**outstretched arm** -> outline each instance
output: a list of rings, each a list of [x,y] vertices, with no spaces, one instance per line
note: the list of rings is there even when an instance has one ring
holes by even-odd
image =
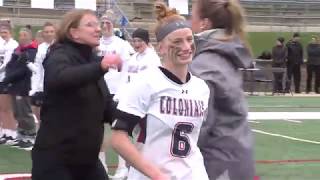
[[[136,148],[131,142],[128,136],[128,133],[122,130],[113,130],[111,139],[111,143],[114,149],[132,166],[153,180],[169,180],[169,178],[160,171],[160,169],[144,158]]]

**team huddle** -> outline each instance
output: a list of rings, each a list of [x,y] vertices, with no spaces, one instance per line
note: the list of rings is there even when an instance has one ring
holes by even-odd
[[[105,156],[106,147],[110,144],[119,155],[119,165],[114,178],[126,178],[130,180],[141,180],[145,179],[162,180],[253,180],[255,172],[253,153],[253,139],[247,120],[247,106],[242,87],[242,80],[239,69],[249,67],[251,63],[250,48],[247,44],[245,36],[243,11],[237,0],[199,0],[193,4],[192,17],[190,23],[174,9],[168,8],[165,3],[158,1],[154,4],[157,21],[155,32],[158,47],[151,47],[148,30],[138,28],[133,32],[131,44],[114,35],[114,14],[109,10],[99,20],[92,10],[73,10],[66,14],[57,30],[55,40],[40,46],[38,51],[46,52],[41,61],[43,82],[36,81],[43,85],[41,103],[40,124],[32,150],[32,180],[102,180],[109,179]],[[104,136],[104,123],[111,124],[111,137]],[[25,64],[31,73],[34,60]]]

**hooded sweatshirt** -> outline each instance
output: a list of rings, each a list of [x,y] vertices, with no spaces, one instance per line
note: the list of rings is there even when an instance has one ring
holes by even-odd
[[[285,67],[286,65],[287,52],[287,48],[285,46],[281,45],[277,45],[273,47],[272,52],[272,60],[273,58],[272,65],[274,67]]]
[[[288,51],[287,62],[288,65],[299,65],[303,64],[303,48],[301,43],[297,41],[290,40],[286,45]]]
[[[244,176],[238,176],[246,179],[254,174],[253,147],[253,136],[247,121],[248,109],[247,103],[243,89],[243,84],[242,75],[238,68],[248,68],[252,62],[250,54],[238,37],[230,41],[220,41],[216,39],[224,35],[224,29],[217,29],[203,32],[196,37],[196,51],[193,61],[190,66],[191,73],[200,78],[206,81],[210,89],[210,96],[207,117],[202,127],[198,143],[204,158],[208,174],[216,174],[220,172],[228,171],[232,173],[230,167],[238,170],[241,165],[243,172],[248,173]]]

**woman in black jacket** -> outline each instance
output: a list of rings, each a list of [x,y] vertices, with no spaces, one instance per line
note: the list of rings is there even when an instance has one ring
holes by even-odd
[[[101,60],[95,55],[94,48],[99,45],[99,40],[100,30],[99,23],[94,13],[89,10],[75,10],[66,14],[61,23],[57,35],[56,43],[51,47],[48,55],[43,64],[45,72],[44,81],[44,100],[41,112],[41,124],[32,153],[32,180],[103,180],[108,179],[107,175],[101,163],[98,159],[98,154],[102,141],[104,130],[103,122],[111,122],[113,109],[115,108],[111,97],[103,78],[104,73],[112,66],[117,66],[120,62],[120,58],[115,55],[110,55],[106,56]]]

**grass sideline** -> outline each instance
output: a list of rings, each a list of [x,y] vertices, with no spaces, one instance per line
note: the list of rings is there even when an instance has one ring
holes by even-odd
[[[307,160],[320,159],[319,150],[320,145],[294,141],[287,139],[254,133],[256,145],[255,147],[256,153],[256,160]],[[256,163],[257,175],[259,175],[261,180],[313,180],[320,179],[320,162],[302,162],[300,163],[275,163],[271,164],[261,163]],[[249,123],[252,128],[257,129],[271,133],[275,133],[293,137],[317,141],[320,141],[319,132],[320,120],[305,120],[300,123],[295,123],[284,121],[259,121],[259,124]],[[267,111],[272,108],[282,107],[282,111],[289,111],[295,107],[300,107],[300,112],[306,109],[305,107],[312,106],[319,107],[320,97],[293,97],[289,96],[281,97],[277,96],[273,97],[253,96],[249,96],[248,100],[251,112],[253,107],[260,107],[257,109],[261,112]],[[0,174],[7,173],[28,173],[31,169],[31,165],[30,152],[25,151],[1,145],[0,146]],[[117,164],[117,156],[111,149],[107,155],[107,162],[109,165],[113,165]],[[110,168],[110,174],[114,173],[114,169]]]
[[[304,96],[297,97],[295,96],[248,96],[249,111],[252,112],[320,112],[320,107],[319,100],[320,102],[320,97]]]
[[[317,145],[309,143],[299,142],[281,138],[260,134],[255,133],[256,143],[256,160],[277,160],[275,161],[284,160],[282,161],[290,160],[305,160],[305,162],[287,163],[275,163],[271,164],[263,163],[257,163],[256,167],[258,174],[262,179],[271,180],[313,180],[320,179],[320,162],[307,162],[307,160],[320,160],[319,151],[320,145]],[[320,140],[318,128],[320,125],[320,121],[311,121],[305,120],[302,124],[292,123],[284,121],[259,121],[262,123],[256,124],[250,124],[253,129],[257,129],[273,133],[278,133],[284,135],[318,141]]]
[[[263,51],[267,50],[271,52],[272,48],[275,44],[278,37],[284,37],[286,42],[292,38],[293,33],[291,32],[249,32],[248,35],[249,42],[252,47],[252,52],[253,50],[254,57],[256,57],[262,53]],[[305,51],[305,49],[307,45],[311,40],[311,36],[314,35],[319,35],[319,31],[318,33],[308,32],[302,32],[300,33],[301,37],[301,41]],[[304,54],[306,58],[306,53],[304,53]]]

